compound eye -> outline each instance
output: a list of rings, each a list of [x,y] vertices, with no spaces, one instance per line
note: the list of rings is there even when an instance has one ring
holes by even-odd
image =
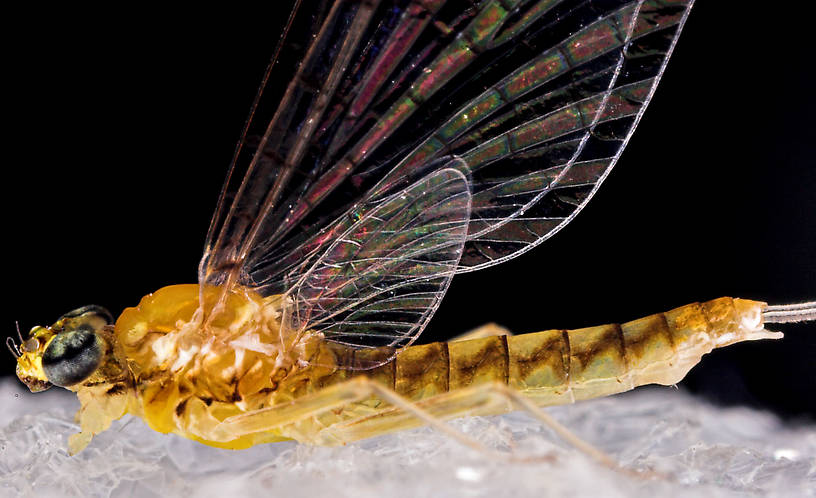
[[[103,342],[89,325],[83,325],[74,330],[60,333],[52,340],[44,352],[42,358],[42,366],[48,380],[56,386],[67,387],[81,382],[89,377],[100,365],[103,355]]]

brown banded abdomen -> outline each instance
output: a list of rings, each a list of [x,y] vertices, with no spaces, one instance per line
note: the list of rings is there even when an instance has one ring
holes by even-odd
[[[541,404],[559,404],[622,392],[643,384],[656,383],[669,385],[678,382],[699,359],[717,345],[716,338],[726,334],[737,333],[743,312],[762,308],[763,303],[727,298],[720,298],[704,303],[696,303],[621,324],[610,324],[573,330],[553,330],[514,336],[495,336],[477,339],[409,347],[399,353],[390,374],[385,374],[386,365],[372,371],[379,372],[382,381],[413,402],[449,391],[489,382],[503,383],[534,398]]]

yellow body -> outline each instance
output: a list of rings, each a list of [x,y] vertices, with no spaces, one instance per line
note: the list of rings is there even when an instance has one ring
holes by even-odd
[[[236,416],[266,411],[274,407],[298,407],[295,401],[363,375],[429,411],[458,401],[449,395],[482,384],[499,383],[513,388],[540,406],[561,404],[625,391],[646,383],[675,384],[711,349],[743,340],[778,337],[763,330],[761,312],[765,303],[727,298],[686,306],[630,322],[573,330],[552,330],[516,336],[500,336],[408,347],[398,352],[395,359],[368,371],[353,368],[364,360],[393,355],[393,349],[354,351],[314,336],[303,338],[295,352],[279,350],[280,298],[230,294],[225,309],[202,329],[198,285],[169,286],[143,298],[138,307],[124,310],[114,328],[116,360],[132,374],[113,383],[87,382],[75,387],[83,406],[78,415],[83,431],[71,440],[71,451],[80,451],[94,434],[106,429],[111,421],[129,412],[143,418],[155,431],[171,432],[217,447],[239,449],[262,443],[290,439],[319,444],[335,444],[419,425],[421,421],[373,395],[324,410],[302,409],[311,414],[280,425],[265,426],[263,430],[232,436],[222,422]],[[456,416],[503,412],[511,406],[495,405],[455,409]],[[205,299],[215,299],[215,289],[204,289]]]

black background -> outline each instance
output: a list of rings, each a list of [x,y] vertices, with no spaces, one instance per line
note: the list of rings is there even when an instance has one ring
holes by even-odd
[[[275,10],[29,11],[10,14],[4,42],[5,120],[3,144],[4,282],[6,286],[0,325],[10,335],[17,319],[23,329],[52,323],[60,314],[84,304],[98,303],[117,313],[163,285],[196,281],[196,267],[216,197],[248,108],[288,10],[277,0]],[[747,7],[749,3],[700,1],[692,13],[662,83],[619,164],[584,212],[557,236],[520,258],[490,269],[457,277],[422,340],[444,339],[489,321],[499,322],[517,333],[625,321],[692,302],[727,295],[784,303],[816,298],[816,153],[812,11]],[[682,384],[718,402],[749,404],[773,410],[790,419],[816,415],[816,324],[772,327],[787,332],[785,340],[741,344],[709,354]],[[2,374],[13,374],[10,354],[2,362]]]

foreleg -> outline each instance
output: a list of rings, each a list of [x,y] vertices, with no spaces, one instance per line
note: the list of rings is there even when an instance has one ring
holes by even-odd
[[[275,432],[302,442],[325,445],[343,444],[351,441],[342,439],[324,430],[308,431],[322,415],[332,410],[338,416],[345,410],[353,411],[355,403],[359,403],[375,398],[389,404],[417,421],[419,425],[426,424],[432,426],[463,444],[481,452],[494,453],[477,441],[452,428],[439,419],[392,390],[365,377],[360,376],[282,405],[274,406],[227,418],[215,428],[214,436],[224,441],[259,432]]]

